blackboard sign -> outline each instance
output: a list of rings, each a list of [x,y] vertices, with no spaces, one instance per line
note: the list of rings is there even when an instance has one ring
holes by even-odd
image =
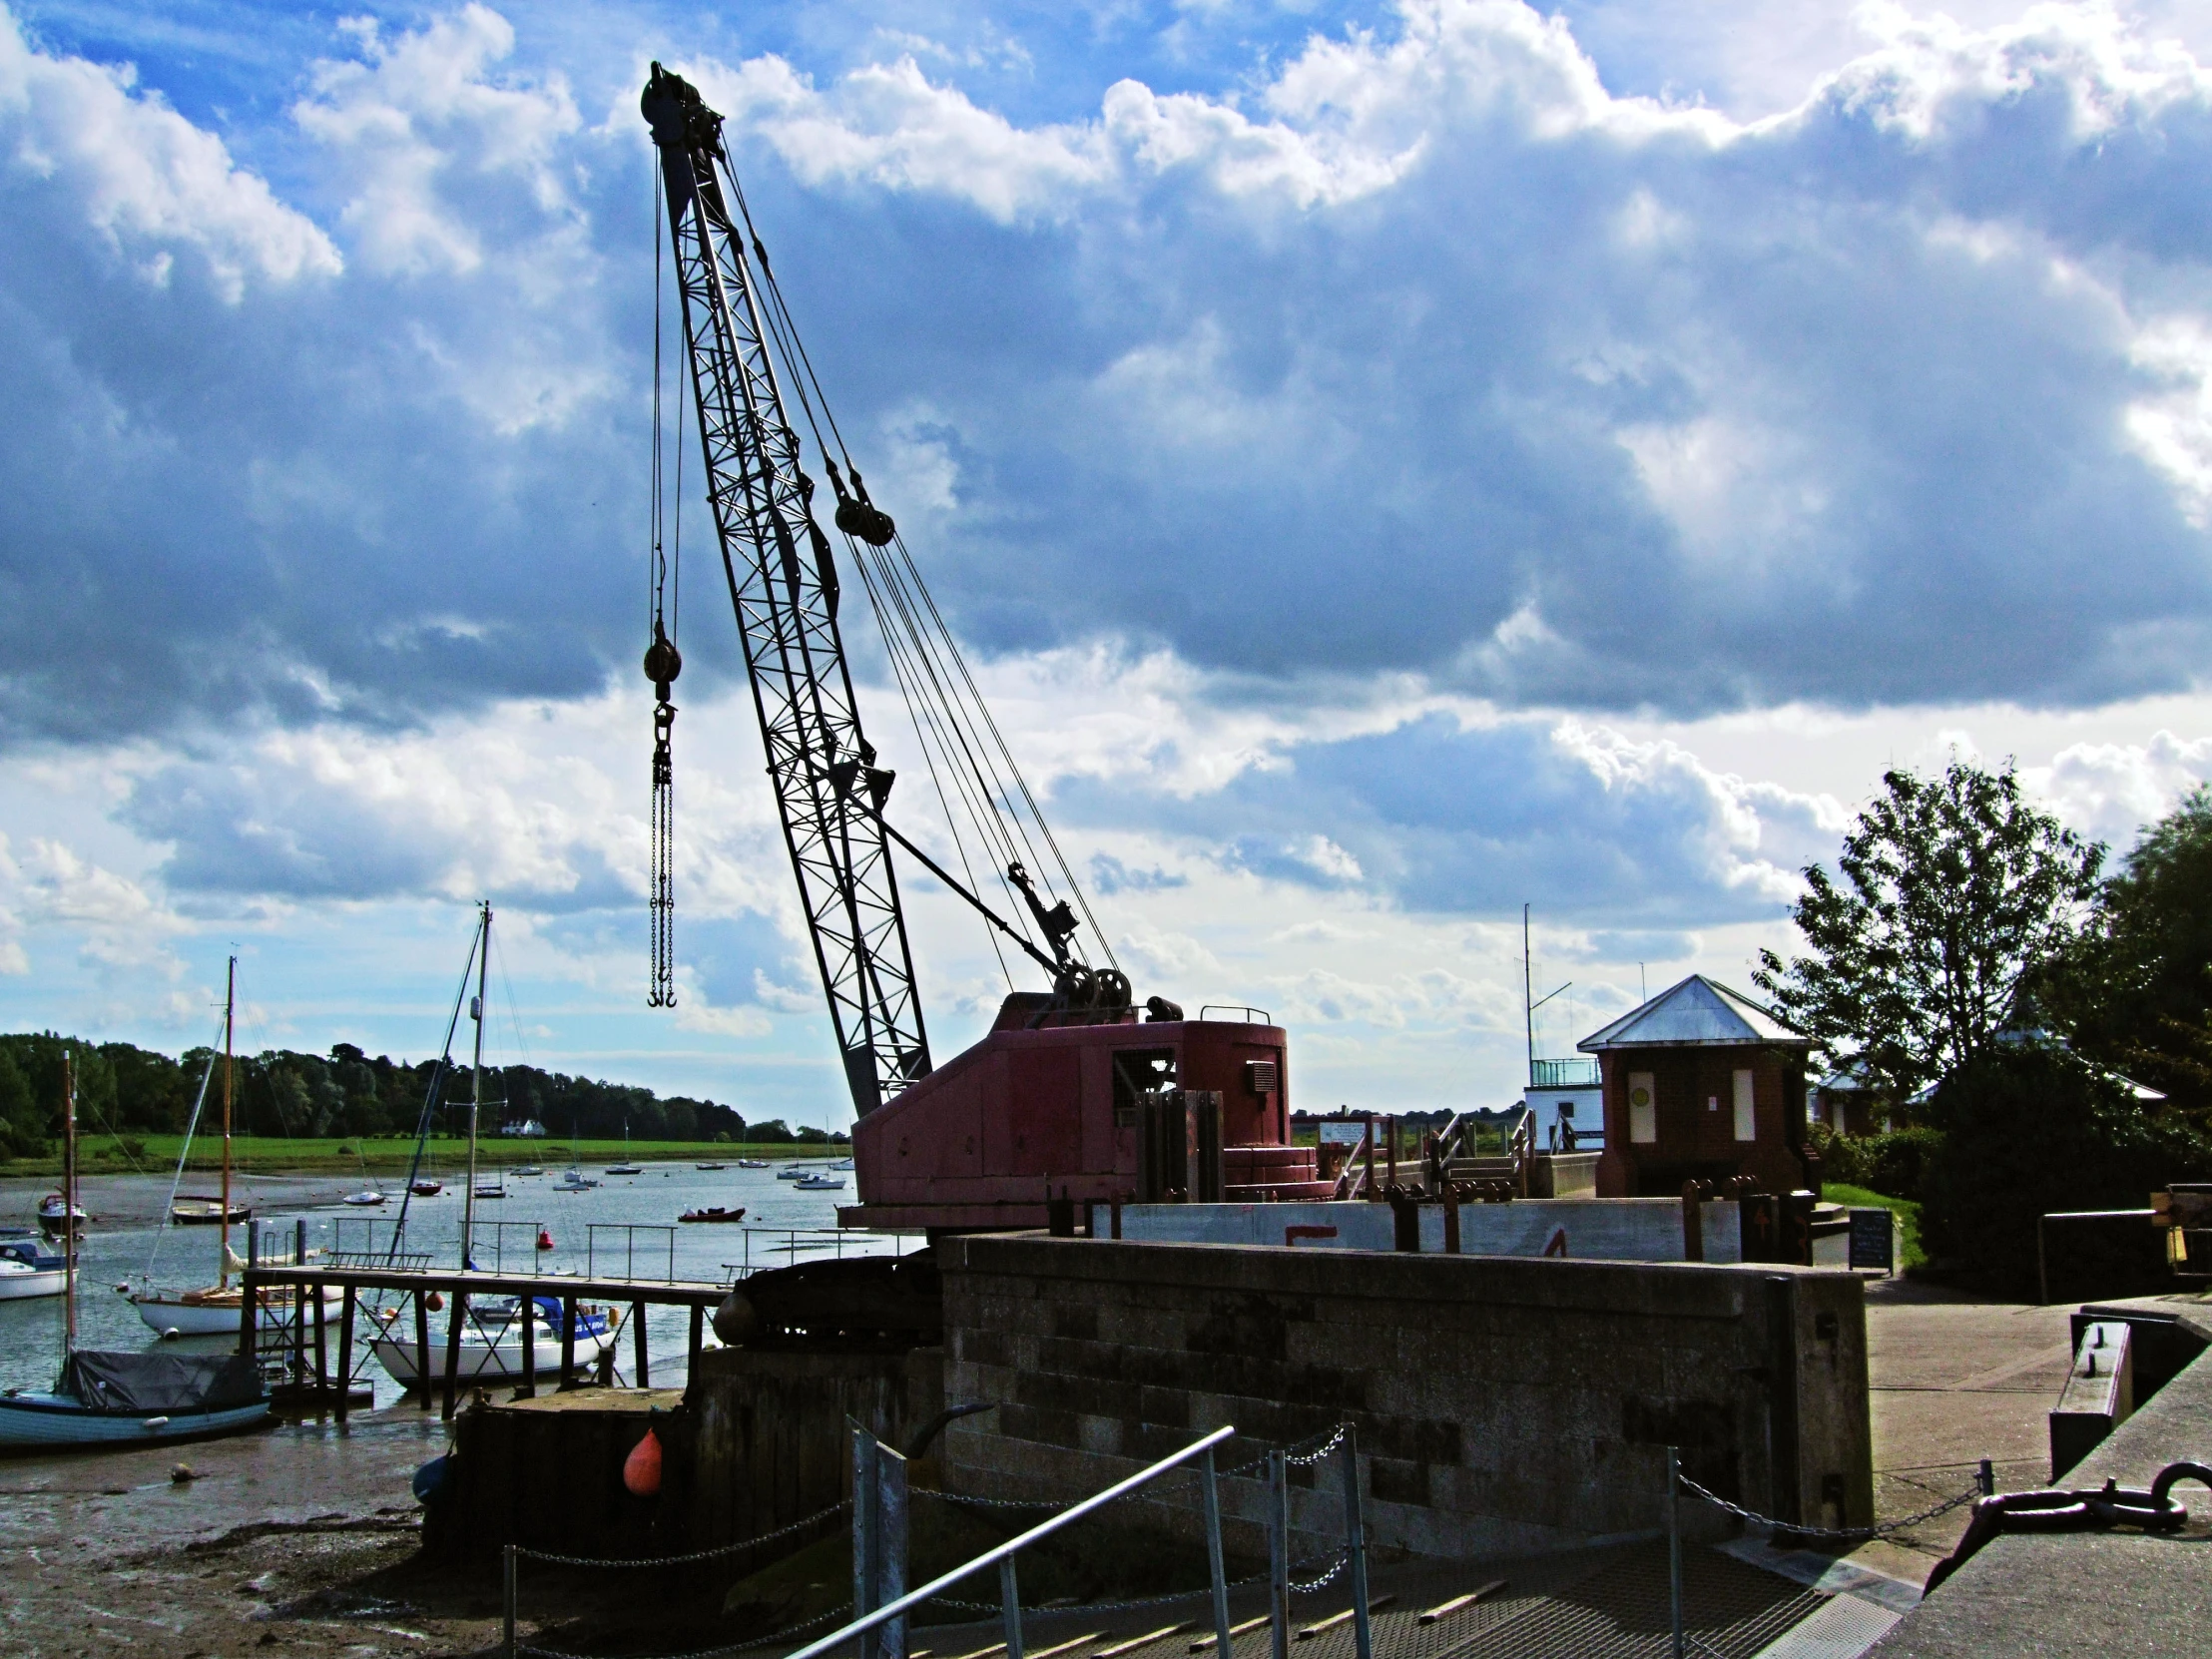
[[[1849,1264],[1852,1269],[1878,1269],[1895,1272],[1894,1247],[1894,1220],[1892,1212],[1883,1208],[1855,1208],[1850,1211],[1850,1253]]]

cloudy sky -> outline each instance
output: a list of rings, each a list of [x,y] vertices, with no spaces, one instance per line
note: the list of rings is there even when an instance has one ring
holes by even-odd
[[[1886,766],[2008,756],[2069,823],[2121,845],[2212,768],[2212,14],[2183,4],[1506,3],[994,3],[299,7],[235,0],[0,0],[0,1022],[180,1047],[210,1034],[226,953],[241,954],[249,1043],[434,1052],[478,894],[499,906],[502,1053],[834,1125],[847,1116],[695,500],[678,747],[680,1008],[643,1006],[649,689],[642,679],[654,235],[652,163],[636,92],[658,57],[707,91],[846,431],[960,637],[1141,994],[1262,1005],[1294,1029],[1294,1095],[1304,1106],[1500,1103],[1521,1080],[1520,905],[1532,903],[1548,1052],[1693,968],[1737,983]],[[923,989],[940,1054],[969,1039],[1006,985],[974,920],[925,884],[912,893]],[[899,760],[902,713],[863,617],[852,629],[872,736]]]

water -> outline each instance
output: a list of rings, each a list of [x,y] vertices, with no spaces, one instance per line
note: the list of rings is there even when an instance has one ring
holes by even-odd
[[[483,1174],[504,1179],[506,1199],[476,1201],[475,1263],[485,1271],[622,1275],[631,1263],[636,1278],[667,1278],[683,1280],[725,1281],[735,1268],[777,1266],[837,1254],[833,1247],[787,1251],[788,1231],[834,1230],[836,1206],[855,1202],[851,1171],[841,1192],[798,1192],[773,1169],[700,1172],[689,1163],[647,1163],[639,1176],[608,1176],[588,1164],[584,1173],[604,1184],[581,1194],[555,1190],[565,1165],[504,1149],[507,1159],[482,1163]],[[183,1290],[213,1283],[218,1229],[163,1226],[168,1176],[98,1177],[86,1183],[81,1202],[94,1219],[80,1247],[79,1347],[136,1350],[162,1345],[115,1286],[143,1283],[150,1253],[159,1245],[156,1285]],[[263,1235],[288,1258],[297,1221],[304,1220],[309,1249],[384,1250],[399,1210],[400,1176],[375,1181],[391,1198],[381,1210],[351,1210],[335,1200],[362,1183],[353,1178],[241,1178],[235,1191],[264,1224]],[[62,1298],[0,1303],[0,1386],[47,1388],[54,1382],[62,1350]],[[405,1248],[443,1267],[457,1264],[465,1176],[440,1170],[444,1193],[409,1203]],[[680,1306],[648,1309],[647,1330],[654,1385],[675,1387],[684,1382],[690,1312]],[[36,1202],[52,1181],[0,1183],[0,1223],[34,1223]],[[920,1239],[848,1233],[840,1244],[846,1256],[915,1248]],[[743,1225],[678,1224],[686,1209],[740,1206],[749,1212]],[[374,1383],[379,1406],[399,1392],[371,1358],[361,1376]],[[635,1341],[623,1330],[617,1372],[630,1381]],[[524,1161],[546,1161],[546,1175],[516,1178],[503,1171]],[[233,1249],[246,1255],[246,1228],[233,1228]],[[551,1233],[553,1250],[533,1249],[539,1228]],[[223,1350],[228,1340],[201,1339],[193,1348]],[[607,1229],[621,1223],[641,1226],[633,1236]],[[365,1321],[356,1331],[356,1352],[367,1336]],[[215,1190],[202,1176],[192,1190]]]

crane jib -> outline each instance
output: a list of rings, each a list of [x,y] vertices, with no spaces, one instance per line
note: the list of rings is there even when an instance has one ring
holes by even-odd
[[[903,915],[881,820],[833,784],[834,769],[856,762],[872,770],[875,753],[863,735],[838,622],[838,583],[829,543],[813,517],[812,493],[778,379],[772,331],[766,326],[745,241],[728,212],[720,121],[687,83],[655,66],[641,103],[660,157],[707,487],[784,833],[856,1111],[863,1115],[932,1068]]]

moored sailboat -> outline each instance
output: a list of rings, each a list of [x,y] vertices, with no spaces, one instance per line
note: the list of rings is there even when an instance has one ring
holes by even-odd
[[[0,1449],[43,1449],[156,1443],[237,1431],[266,1419],[269,1406],[254,1360],[240,1355],[193,1356],[76,1350],[76,1240],[64,1240],[64,1364],[53,1390],[10,1389],[0,1392]],[[76,1181],[75,1093],[72,1065],[65,1051],[63,1077],[65,1103],[64,1204],[74,1204]]]

